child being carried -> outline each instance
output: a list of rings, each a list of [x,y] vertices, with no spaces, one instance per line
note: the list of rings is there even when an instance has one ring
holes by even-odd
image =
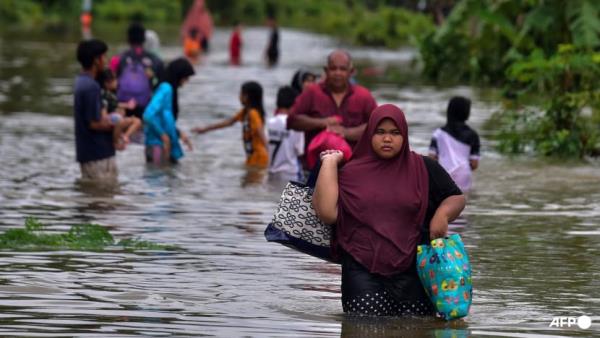
[[[118,85],[118,81],[112,70],[109,69],[102,72],[99,80],[102,88],[102,119],[107,121],[114,126],[113,131],[113,141],[114,145],[117,150],[123,150],[130,141],[131,135],[141,129],[142,125],[140,119],[134,116],[126,117],[125,112],[126,109],[133,110],[137,104],[134,98],[126,102],[118,102],[116,92]]]

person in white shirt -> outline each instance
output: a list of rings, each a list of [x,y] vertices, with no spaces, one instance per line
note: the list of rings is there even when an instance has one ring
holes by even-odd
[[[279,89],[277,95],[277,108],[273,117],[269,118],[267,122],[268,136],[269,141],[268,146],[270,162],[268,171],[270,175],[277,176],[287,180],[295,180],[299,181],[303,179],[302,169],[298,157],[304,154],[304,133],[287,129],[286,125],[289,111],[298,93],[288,85]]]
[[[470,114],[471,101],[467,98],[458,96],[452,98],[449,102],[447,109],[447,121],[446,125],[434,131],[429,150],[429,156],[439,161],[442,166],[447,171],[458,186],[465,193],[472,189],[472,171],[476,170],[479,164],[480,156],[480,140],[476,131],[469,127],[466,123]]]

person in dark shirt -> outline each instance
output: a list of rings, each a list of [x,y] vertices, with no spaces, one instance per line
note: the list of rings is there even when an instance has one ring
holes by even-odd
[[[103,71],[106,61],[107,45],[102,41],[94,39],[80,42],[77,49],[77,59],[82,67],[82,72],[75,78],[74,97],[74,109],[76,152],[76,159],[80,166],[82,178],[95,180],[100,179],[106,179],[113,180],[117,178],[117,168],[115,158],[115,148],[113,142],[112,124],[106,119],[102,119],[101,108],[101,89],[95,78]]]
[[[404,316],[408,315],[431,316],[435,313],[433,305],[425,293],[416,271],[416,253],[418,244],[446,236],[449,222],[457,218],[465,205],[465,198],[444,169],[435,161],[411,151],[408,136],[408,127],[403,112],[395,105],[388,104],[377,107],[372,113],[365,131],[354,150],[352,158],[342,166],[343,156],[339,150],[326,150],[321,155],[322,163],[313,196],[313,205],[318,216],[325,224],[335,224],[335,237],[331,243],[333,258],[342,262],[342,306],[344,312],[363,315]]]
[[[279,58],[279,32],[276,20],[273,16],[268,18],[267,23],[271,30],[269,41],[265,53],[266,57],[268,66],[271,67],[275,66],[278,62]]]

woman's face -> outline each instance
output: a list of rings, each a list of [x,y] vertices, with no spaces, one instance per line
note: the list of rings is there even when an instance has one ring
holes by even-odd
[[[390,159],[396,156],[401,150],[403,142],[403,137],[400,130],[396,125],[392,119],[385,118],[378,125],[372,138],[372,148],[379,157],[383,159]]]

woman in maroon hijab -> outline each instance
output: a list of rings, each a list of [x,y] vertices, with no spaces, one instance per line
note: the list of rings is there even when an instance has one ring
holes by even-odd
[[[396,106],[388,104],[377,107],[372,113],[366,128],[349,161],[338,170],[343,158],[342,152],[330,150],[321,153],[322,164],[313,197],[313,205],[321,220],[329,224],[335,224],[335,239],[332,243],[332,252],[342,263],[342,304],[345,313],[393,316],[410,315],[433,315],[433,307],[425,293],[416,271],[416,245],[447,235],[448,222],[455,219],[465,207],[464,196],[443,168],[435,161],[412,152],[409,145],[407,123],[403,112]]]

